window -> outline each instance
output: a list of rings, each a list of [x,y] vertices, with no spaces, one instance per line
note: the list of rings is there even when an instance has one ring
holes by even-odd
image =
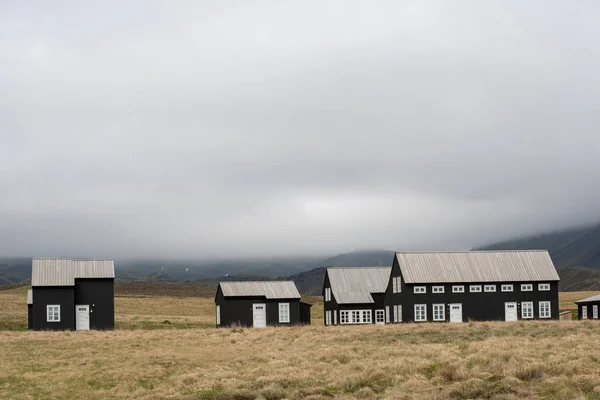
[[[551,305],[550,301],[540,301],[539,304],[539,317],[542,318],[550,318],[551,316]]]
[[[445,305],[443,304],[433,304],[433,320],[436,321],[445,321]]]
[[[432,292],[435,293],[444,293],[444,286],[433,286],[432,288]]]
[[[482,289],[481,285],[470,285],[470,292],[481,292],[482,290]]]
[[[220,305],[217,305],[216,308],[216,325],[220,325],[221,323],[220,309]]]
[[[582,319],[586,319],[588,318],[587,311],[587,306],[582,306],[581,320]]]
[[[426,293],[426,287],[424,286],[415,286],[414,289],[414,293],[417,294],[422,294]]]
[[[333,312],[333,324],[336,325],[337,325],[337,312],[335,309]]]
[[[372,322],[371,318],[372,312],[371,314],[371,310],[363,310],[362,312],[362,316],[363,318],[362,323],[370,323]]]
[[[455,293],[464,293],[464,286],[453,286],[452,288],[452,292]]]
[[[371,310],[340,310],[340,324],[358,324],[371,323],[372,321],[371,314]]]
[[[521,291],[533,291],[533,284],[521,284]]]
[[[289,303],[279,303],[279,323],[289,323],[290,321]]]
[[[331,301],[331,288],[326,288],[325,291],[325,301]]]
[[[350,311],[340,311],[340,324],[349,324],[350,322],[350,320],[349,315]]]
[[[542,283],[538,284],[538,291],[550,291],[550,284],[548,283]]]
[[[325,314],[325,325],[331,325],[331,311],[326,311]]]
[[[386,306],[385,311],[385,321],[386,323],[390,323],[390,307],[388,306]]]
[[[521,305],[521,318],[524,319],[529,319],[533,318],[533,302],[522,302]]]
[[[427,317],[426,306],[425,304],[417,304],[414,306],[415,312],[415,316],[414,320],[417,322],[423,321],[427,321]]]
[[[496,285],[485,285],[484,287],[484,291],[487,292],[496,292]]]
[[[394,318],[394,322],[402,322],[402,305],[394,305],[393,308]]]
[[[385,321],[385,314],[384,310],[375,310],[375,322],[383,324]]]
[[[512,292],[513,290],[513,285],[511,284],[505,284],[501,286],[501,291],[504,292]]]
[[[60,322],[60,305],[47,305],[47,322]]]
[[[392,277],[393,293],[400,293],[401,291],[401,277]]]
[[[598,305],[593,305],[592,307],[593,313],[592,311],[593,317],[594,319],[598,319]]]

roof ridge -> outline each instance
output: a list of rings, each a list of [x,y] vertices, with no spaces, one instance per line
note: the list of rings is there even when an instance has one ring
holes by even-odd
[[[444,250],[436,251],[400,251],[394,252],[397,254],[409,254],[432,253],[491,253],[514,252],[548,252],[548,249],[539,249],[517,250],[514,249],[510,250],[456,250],[442,251]]]

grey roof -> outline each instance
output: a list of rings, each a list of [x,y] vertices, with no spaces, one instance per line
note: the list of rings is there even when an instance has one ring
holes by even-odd
[[[220,282],[219,284],[225,297],[265,296],[268,299],[300,299],[301,297],[293,281],[237,281],[235,282]]]
[[[33,304],[33,293],[31,289],[30,288],[27,292],[27,304]]]
[[[600,302],[600,294],[598,294],[584,299],[575,301],[575,303],[579,304],[580,303],[587,303],[596,302]]]
[[[114,260],[85,260],[65,258],[34,258],[32,261],[32,286],[74,286],[76,278],[115,278]]]
[[[555,267],[547,251],[543,250],[529,250],[525,251],[477,251],[455,252],[400,252],[395,254],[406,283],[443,283],[466,282],[500,282],[523,281],[558,281],[559,277]]]
[[[351,268],[329,267],[327,271],[328,276],[333,295],[339,304],[348,304],[371,303],[375,302],[370,293],[382,293],[386,291],[390,277],[391,271],[391,267],[371,267]]]

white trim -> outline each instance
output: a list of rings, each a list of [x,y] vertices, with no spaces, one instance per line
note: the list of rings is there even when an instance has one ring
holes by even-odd
[[[433,286],[432,289],[432,293],[445,293],[445,287],[443,286]]]
[[[61,318],[60,305],[47,305],[47,322],[60,322]]]
[[[217,326],[221,325],[221,320],[220,305],[217,305],[216,308],[216,324]]]
[[[416,294],[424,294],[428,291],[426,291],[426,286],[415,286],[413,289],[413,293]]]
[[[443,304],[433,304],[433,321],[445,321],[445,305]],[[441,310],[441,317],[439,312]]]
[[[337,310],[333,310],[332,312],[333,316],[333,325],[337,325]]]
[[[398,305],[393,305],[393,322],[399,322],[398,315]]]
[[[539,304],[539,318],[551,318],[551,302],[549,301],[540,301]]]
[[[532,301],[528,301],[526,302],[521,302],[521,319],[534,319],[533,303]]]
[[[331,301],[331,288],[325,288],[325,300],[326,302]]]
[[[290,323],[290,304],[288,303],[279,303],[279,323]]]
[[[426,304],[415,304],[414,307],[414,318],[415,322],[426,322],[427,320],[427,308]]]
[[[530,284],[521,284],[521,290],[522,292],[529,291],[533,291],[533,284],[529,283]]]
[[[452,286],[452,293],[464,293],[465,289],[463,285],[454,285],[456,286]]]
[[[365,324],[372,323],[372,310],[340,310],[340,324]]]
[[[387,306],[385,308],[385,323],[390,323],[390,308],[391,307]]]
[[[599,318],[598,313],[598,305],[593,305],[592,308],[592,316],[594,319],[598,319]]]
[[[393,293],[397,293],[398,292],[397,289],[397,282],[396,277],[392,277],[392,291]]]
[[[496,292],[497,287],[496,287],[495,283],[494,285],[484,285],[484,292]]]
[[[331,311],[329,310],[325,312],[325,324],[326,326],[331,325]]]
[[[504,292],[513,292],[513,284],[502,284],[501,287],[501,291]]]
[[[587,305],[583,305],[582,307],[582,311],[580,319],[587,319],[588,317],[587,309]]]
[[[472,293],[478,293],[482,292],[482,286],[480,285],[470,285],[469,290]]]
[[[550,284],[548,283],[539,283],[538,286],[538,291],[550,291]]]
[[[375,323],[378,324],[385,324],[385,310],[383,309],[376,309],[375,312]]]

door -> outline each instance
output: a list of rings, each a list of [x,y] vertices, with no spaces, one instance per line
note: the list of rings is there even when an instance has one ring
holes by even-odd
[[[258,304],[253,304],[253,327],[257,328],[261,328],[266,326],[266,304],[262,303]]]
[[[592,307],[593,313],[592,311],[592,316],[594,319],[598,319],[599,315],[598,317],[598,305],[593,305]]]
[[[517,321],[517,303],[513,302],[509,302],[505,303],[505,321]]]
[[[456,304],[451,304],[449,305],[450,309],[450,322],[453,323],[461,323],[463,322],[462,309],[462,304],[458,303],[454,303]]]
[[[380,324],[385,324],[385,310],[381,309],[379,310],[375,310],[375,323],[379,325]]]
[[[76,305],[76,330],[90,330],[89,311],[89,305]]]

